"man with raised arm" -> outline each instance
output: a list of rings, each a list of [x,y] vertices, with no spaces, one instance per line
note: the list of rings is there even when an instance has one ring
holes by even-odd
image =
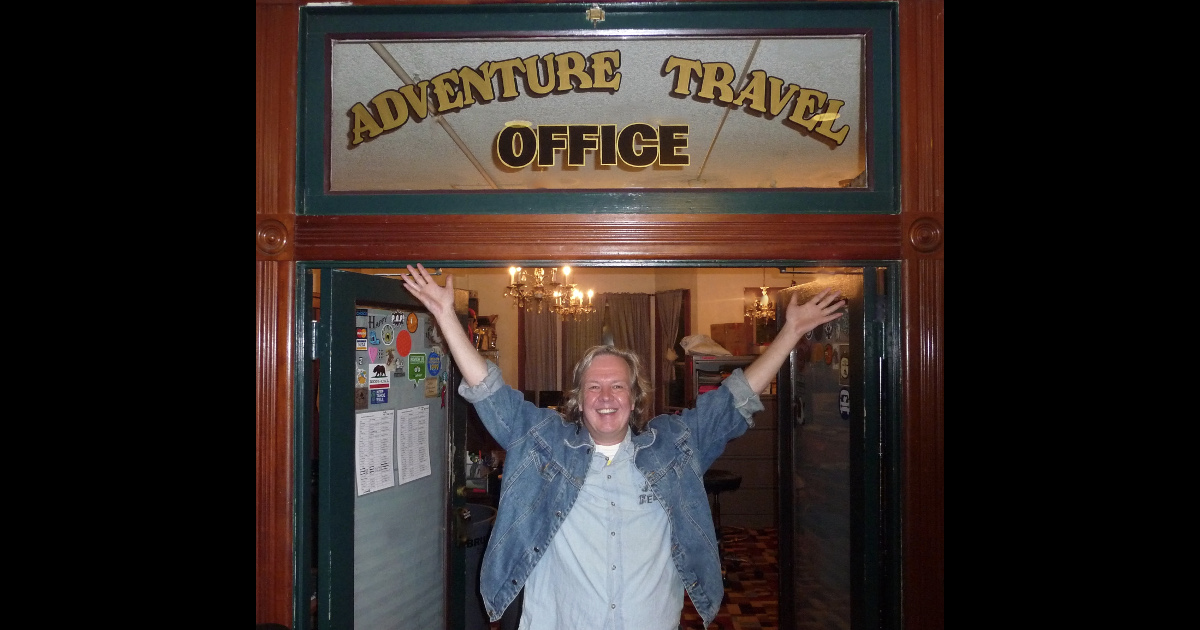
[[[464,333],[454,311],[453,275],[442,288],[419,263],[404,279],[405,286],[434,315],[463,380],[458,392],[474,405],[483,424],[506,452],[499,506],[480,574],[480,591],[491,620],[496,621],[524,589],[521,630],[605,629],[610,630],[675,630],[679,625],[685,591],[707,627],[715,617],[724,595],[716,537],[702,475],[730,442],[751,427],[753,414],[764,408],[759,398],[805,333],[840,316],[844,303],[836,292],[823,291],[801,306],[793,294],[778,335],[761,356],[743,370],[738,368],[717,388],[698,397],[695,409],[649,418],[650,390],[637,355],[611,346],[595,346],[575,365],[569,398],[562,412],[536,407],[504,382],[496,365],[484,359]]]

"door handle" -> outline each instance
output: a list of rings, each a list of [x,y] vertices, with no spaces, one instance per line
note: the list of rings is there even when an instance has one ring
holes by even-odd
[[[470,523],[471,513],[468,508],[464,507],[455,510],[455,537],[459,545],[462,546],[466,544],[468,536],[467,534]],[[460,486],[460,491],[463,489]]]
[[[487,495],[487,490],[483,488],[470,488],[461,485],[456,488],[456,493],[458,497],[467,499],[483,497]]]

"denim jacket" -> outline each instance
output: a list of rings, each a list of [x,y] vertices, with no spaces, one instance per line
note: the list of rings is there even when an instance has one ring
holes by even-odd
[[[486,380],[474,388],[462,382],[458,392],[474,405],[482,422],[506,452],[499,506],[480,572],[480,591],[491,621],[496,621],[516,597],[575,502],[587,474],[594,444],[585,427],[567,421],[554,410],[537,407],[504,383],[497,367],[489,361]],[[739,368],[719,388],[699,396],[695,409],[686,410],[680,415],[661,415],[651,420],[644,431],[632,437],[636,464],[666,509],[671,528],[672,558],[687,592],[706,627],[714,619],[724,595],[714,527],[702,476],[731,440],[743,434],[753,423],[752,414],[764,408],[756,392],[752,391]]]

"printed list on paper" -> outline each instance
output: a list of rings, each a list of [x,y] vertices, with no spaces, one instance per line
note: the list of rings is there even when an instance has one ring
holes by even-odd
[[[399,476],[399,485],[431,474],[429,447],[429,405],[423,405],[397,411],[397,436],[395,441],[397,469]]]
[[[357,490],[358,496],[394,486],[393,446],[394,414],[392,410],[359,413],[356,417],[356,430],[355,451]]]

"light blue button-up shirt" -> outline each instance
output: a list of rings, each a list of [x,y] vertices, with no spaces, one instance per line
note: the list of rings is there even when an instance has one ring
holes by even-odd
[[[528,577],[520,628],[524,630],[557,630],[579,628],[614,630],[677,630],[683,604],[683,586],[671,558],[670,525],[663,505],[634,463],[631,437],[628,433],[611,461],[596,449],[578,499],[542,559]]]

